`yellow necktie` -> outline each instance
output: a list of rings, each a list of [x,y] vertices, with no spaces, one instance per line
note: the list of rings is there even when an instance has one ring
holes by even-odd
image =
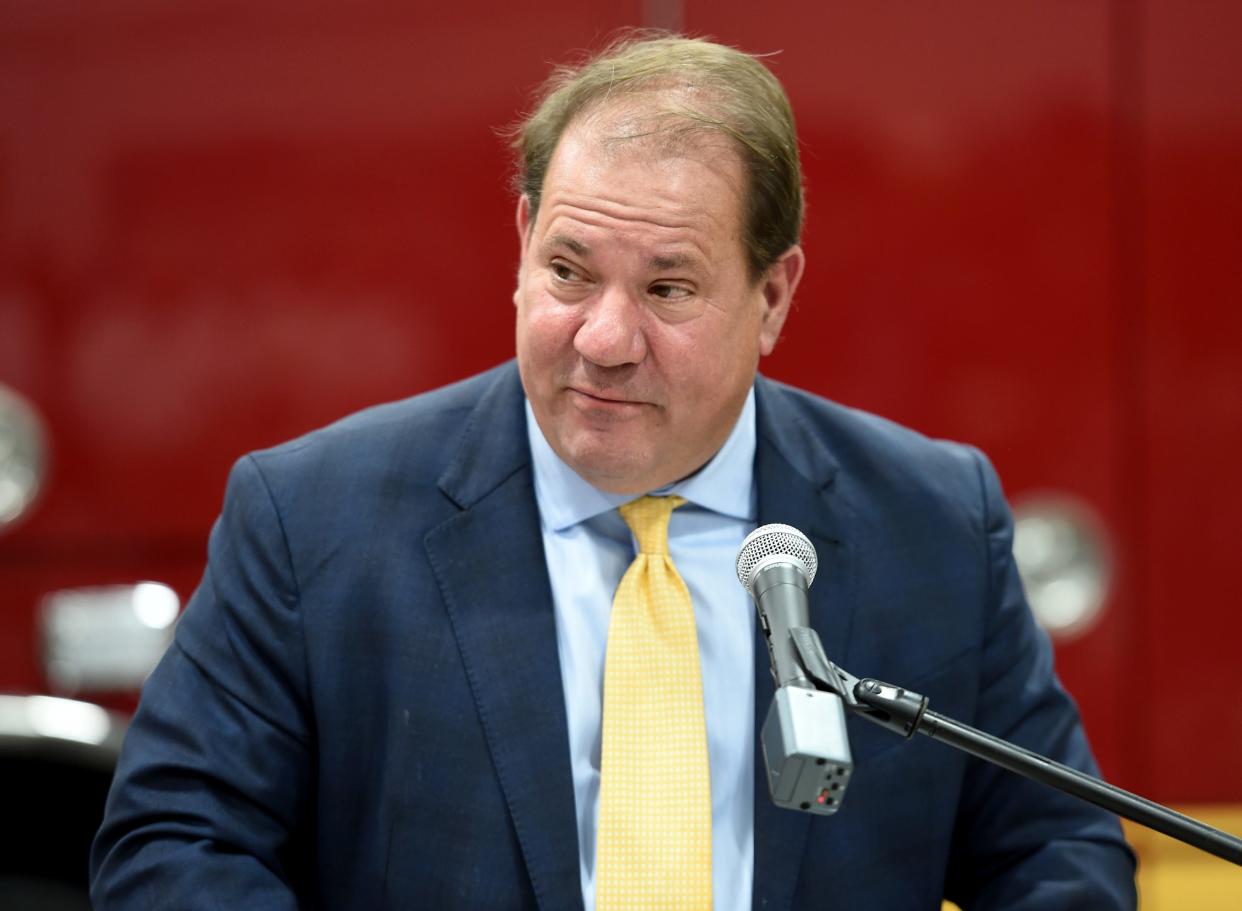
[[[639,552],[624,575],[613,600],[605,662],[602,751],[596,874],[596,906],[599,911],[647,910],[710,911],[712,904],[711,792],[696,625],[689,592],[668,555],[668,525],[672,511],[686,501],[679,497],[644,497],[621,507],[619,511],[638,541]]]

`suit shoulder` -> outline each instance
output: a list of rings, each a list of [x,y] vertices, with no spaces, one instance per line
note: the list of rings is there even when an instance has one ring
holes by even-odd
[[[768,394],[779,403],[781,410],[802,425],[802,434],[823,448],[828,460],[836,464],[842,476],[872,492],[889,491],[908,495],[917,494],[956,501],[977,501],[980,494],[981,473],[991,472],[990,463],[978,449],[965,443],[933,438],[882,416],[844,405],[782,383],[766,381]]]
[[[372,406],[281,444],[252,452],[246,458],[254,461],[271,484],[272,476],[291,482],[309,475],[323,479],[343,472],[358,479],[397,463],[408,476],[435,477],[455,452],[469,417],[483,397],[498,384],[517,381],[515,368],[509,363],[483,373],[409,398]]]

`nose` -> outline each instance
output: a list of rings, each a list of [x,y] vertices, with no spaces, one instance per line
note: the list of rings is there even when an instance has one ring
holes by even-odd
[[[588,306],[585,318],[574,337],[574,347],[578,354],[586,360],[602,367],[615,367],[640,362],[646,355],[647,347],[642,325],[643,312],[641,303],[633,299],[624,289],[606,287]]]

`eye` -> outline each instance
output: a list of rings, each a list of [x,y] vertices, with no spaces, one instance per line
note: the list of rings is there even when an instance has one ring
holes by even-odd
[[[666,283],[657,283],[649,287],[649,293],[654,296],[663,300],[673,301],[688,298],[692,293],[690,289],[681,285]]]
[[[581,281],[583,276],[574,269],[562,261],[553,261],[548,267],[556,281],[564,283],[569,283]]]

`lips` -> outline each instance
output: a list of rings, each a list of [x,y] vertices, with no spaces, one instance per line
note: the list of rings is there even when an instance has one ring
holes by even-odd
[[[611,394],[589,390],[578,387],[570,387],[572,391],[576,392],[583,396],[603,402],[617,404],[643,404],[643,402],[621,397]]]
[[[640,409],[651,404],[645,401],[624,398],[612,393],[600,392],[571,386],[568,390],[579,407],[590,410],[596,410],[622,412]]]

